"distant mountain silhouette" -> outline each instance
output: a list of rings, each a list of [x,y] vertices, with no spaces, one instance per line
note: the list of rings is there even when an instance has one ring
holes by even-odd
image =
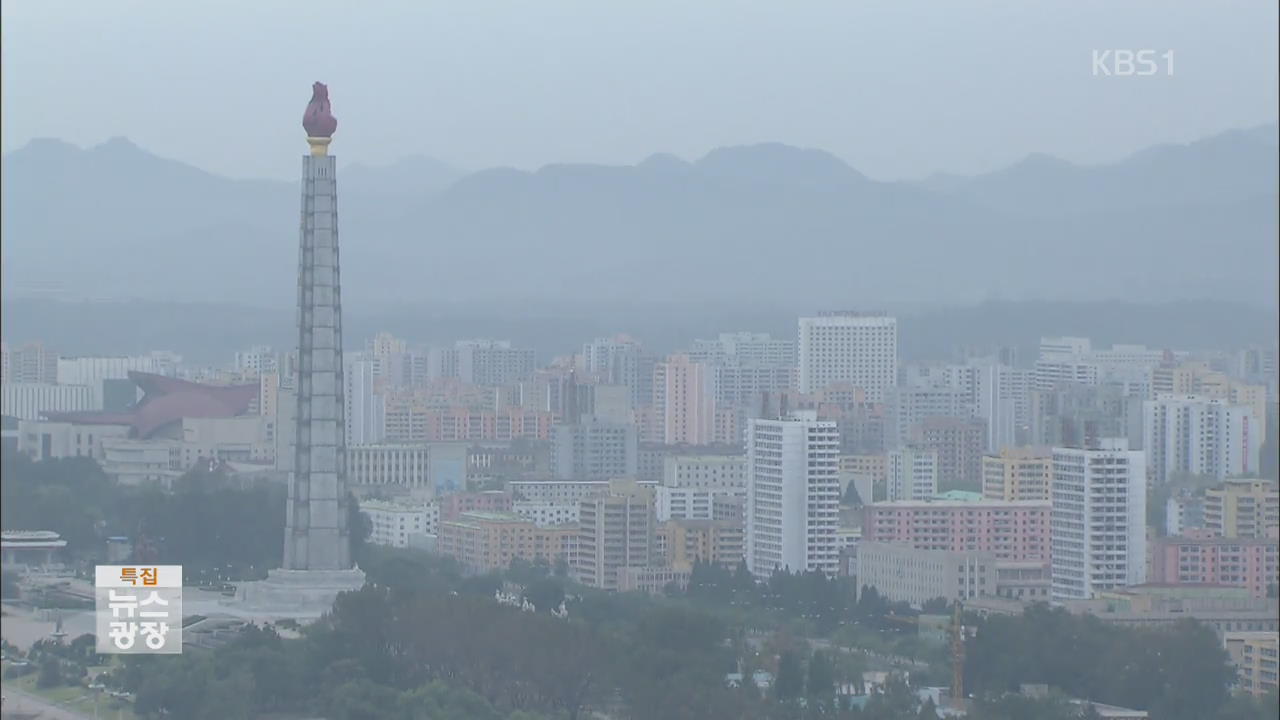
[[[1193,205],[1232,204],[1249,198],[1270,197],[1276,194],[1278,172],[1275,154],[1277,126],[1272,124],[1244,130],[1230,131],[1184,145],[1163,144],[1147,148],[1111,165],[1081,166],[1048,155],[1034,154],[1007,168],[976,177],[936,176],[920,184],[924,187],[970,199],[991,208],[1016,214],[1056,217],[1101,211]]]
[[[373,166],[356,163],[339,170],[343,192],[353,191],[358,193],[420,196],[442,190],[466,174],[445,162],[421,155],[413,155],[386,166]]]
[[[462,175],[439,161],[413,157],[387,167],[349,166],[340,171],[344,296],[347,306],[383,302],[559,299],[583,302],[728,302],[803,298],[814,306],[898,301],[965,302],[990,298],[1155,301],[1206,297],[1274,307],[1277,292],[1275,126],[1225,133],[1186,145],[1156,146],[1109,165],[1079,166],[1042,155],[983,176],[934,178],[921,184],[872,181],[831,154],[773,143],[717,149],[692,162],[660,153],[632,167],[560,163],[531,172],[498,168]],[[293,303],[299,192],[296,183],[229,179],[150,154],[122,139],[86,149],[41,139],[3,158],[4,289],[12,297],[34,286],[60,288],[65,296],[235,302],[286,307]]]

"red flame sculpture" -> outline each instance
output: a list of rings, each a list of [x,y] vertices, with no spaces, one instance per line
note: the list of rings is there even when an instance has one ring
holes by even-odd
[[[307,133],[308,137],[323,138],[330,138],[336,130],[337,120],[331,113],[327,85],[316,81],[313,85],[313,95],[304,113],[303,126]]]

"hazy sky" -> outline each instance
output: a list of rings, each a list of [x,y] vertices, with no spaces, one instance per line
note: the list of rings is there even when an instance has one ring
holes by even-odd
[[[500,164],[531,168],[550,162],[633,163],[658,150],[694,159],[715,146],[773,140],[830,150],[873,177],[886,179],[994,169],[1035,150],[1086,163],[1109,160],[1158,141],[1185,141],[1226,129],[1275,121],[1277,101],[1277,2],[1267,0],[845,1],[514,2],[405,0],[156,2],[8,0],[2,18],[3,151],[12,151],[34,137],[53,136],[86,146],[123,134],[151,151],[231,176],[291,177],[304,146],[300,121],[312,80],[329,82],[339,128],[333,150],[346,162],[386,163],[408,154],[426,153],[471,170]],[[1090,70],[1093,49],[1174,49],[1173,77],[1095,77]]]

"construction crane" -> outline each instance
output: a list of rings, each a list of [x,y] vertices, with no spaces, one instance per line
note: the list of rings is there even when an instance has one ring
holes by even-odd
[[[958,600],[953,603],[953,612],[948,631],[951,658],[952,674],[950,693],[952,705],[957,706],[963,705],[965,697],[963,685],[965,654],[965,640],[972,635],[972,630],[963,624],[963,603]],[[890,613],[882,617],[889,622],[913,625],[918,627],[920,621],[918,616],[901,616]]]
[[[963,686],[966,630],[962,622],[962,604],[959,600],[954,603],[950,634],[952,669],[952,681],[950,691],[953,706],[963,704],[965,696]]]

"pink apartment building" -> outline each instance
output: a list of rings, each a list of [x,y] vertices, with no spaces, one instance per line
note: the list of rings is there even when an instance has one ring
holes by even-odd
[[[1248,588],[1254,598],[1266,598],[1269,586],[1278,583],[1277,575],[1280,571],[1280,543],[1275,539],[1183,537],[1176,536],[1158,539],[1152,553],[1151,582],[1175,585],[1224,585]]]
[[[877,503],[867,506],[863,532],[865,539],[877,542],[903,544],[922,549],[958,552],[973,551],[992,552],[998,560],[1008,562],[1050,562],[1050,503],[1046,501],[1009,501],[981,500],[975,501],[915,500]]]

